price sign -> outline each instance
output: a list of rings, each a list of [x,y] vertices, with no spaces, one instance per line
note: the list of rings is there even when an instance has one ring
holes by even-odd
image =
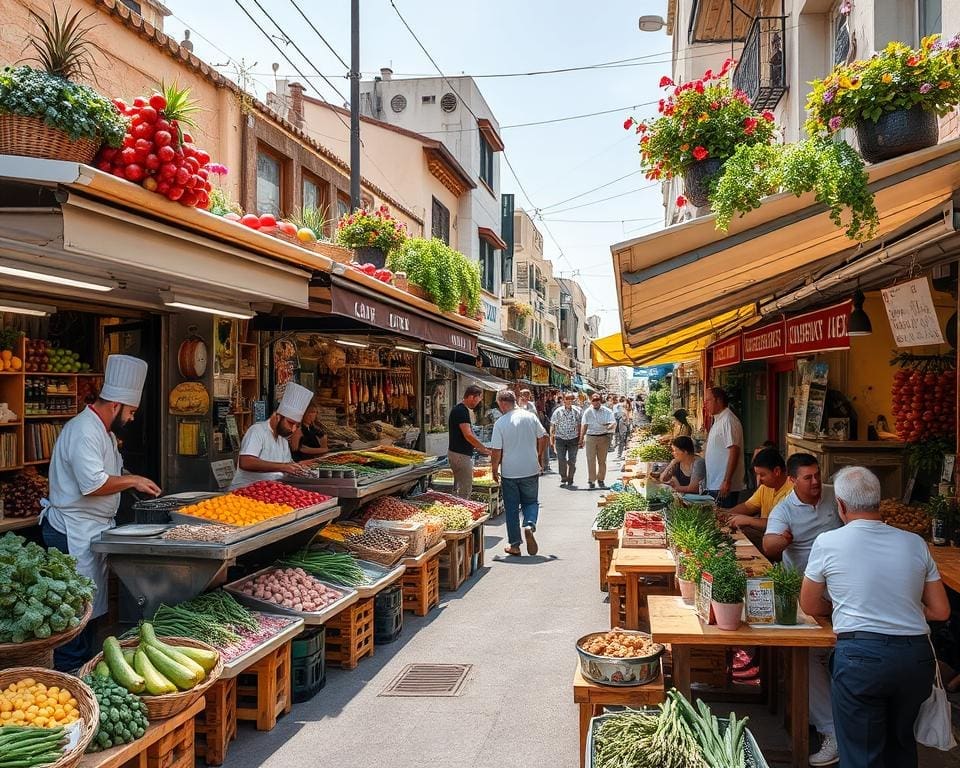
[[[228,459],[219,461],[211,462],[211,468],[219,488],[222,489],[229,487],[233,480],[235,469],[234,461]]]
[[[895,342],[898,347],[906,347],[939,344],[943,344],[944,340],[930,290],[928,279],[924,277],[881,290],[883,300]]]
[[[698,615],[703,622],[707,624],[712,623],[712,584],[713,578],[711,574],[707,573],[703,573],[697,588],[695,604],[695,608]]]

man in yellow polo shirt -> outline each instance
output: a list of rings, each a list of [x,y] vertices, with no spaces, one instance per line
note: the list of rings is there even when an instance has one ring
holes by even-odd
[[[752,541],[755,535],[761,541],[767,525],[767,519],[772,509],[793,489],[793,484],[786,470],[784,459],[776,448],[764,448],[755,455],[752,462],[752,467],[757,479],[758,487],[754,494],[744,502],[729,510],[728,524],[743,531]]]

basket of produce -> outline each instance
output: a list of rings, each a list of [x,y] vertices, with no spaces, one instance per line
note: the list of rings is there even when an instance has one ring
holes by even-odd
[[[75,638],[86,625],[92,615],[93,581],[77,573],[75,559],[52,548],[48,550],[11,532],[0,537],[0,669],[21,666],[53,667],[53,649]]]
[[[443,539],[443,535],[445,531],[445,525],[443,519],[439,517],[429,515],[421,511],[412,519],[423,523],[425,527],[425,550],[428,550],[437,545]]]
[[[364,530],[359,534],[349,535],[343,540],[342,545],[361,559],[388,566],[392,566],[405,556],[409,543],[407,539],[392,534],[380,529],[373,528]]]
[[[619,528],[623,526],[625,516],[628,511],[639,510],[647,510],[649,506],[647,497],[636,493],[623,492],[608,494],[603,508],[599,510],[594,522],[594,528],[598,530],[609,530]]]
[[[106,674],[92,674],[84,677],[83,681],[91,688],[99,704],[101,712],[109,713],[107,717],[100,719],[92,739],[87,748],[86,752],[98,752],[135,741],[143,736],[149,726],[147,704],[138,696],[130,692]]]
[[[896,499],[885,499],[880,502],[880,511],[881,519],[887,524],[925,537],[929,535],[931,530],[931,518],[923,507],[907,505]]]
[[[425,552],[426,540],[426,526],[422,521],[400,520],[387,520],[371,519],[366,523],[365,530],[383,530],[397,537],[406,539],[408,543],[404,556],[409,557],[415,557]]]
[[[365,505],[360,521],[365,524],[371,519],[400,521],[409,519],[420,511],[418,507],[393,496],[383,496]]]
[[[108,637],[104,642],[103,651],[81,667],[80,675],[96,674],[107,675],[130,692],[140,695],[146,706],[150,721],[169,718],[187,708],[217,681],[223,671],[223,661],[218,651],[205,642],[185,637],[157,637],[150,622],[144,622],[139,628],[139,636],[119,641],[114,637]]]
[[[615,686],[638,686],[652,682],[659,677],[661,670],[661,657],[664,651],[662,644],[652,642],[650,634],[644,632],[616,629],[607,632],[595,632],[580,638],[576,644],[582,674],[586,679],[599,684]]]
[[[489,504],[485,502],[476,501],[469,499],[464,499],[454,495],[432,489],[408,499],[409,503],[415,503],[421,505],[431,502],[443,502],[462,506],[469,509],[475,521],[486,515],[490,512]]]
[[[454,504],[443,502],[434,502],[423,509],[424,514],[431,517],[439,518],[443,522],[445,531],[460,531],[468,529],[474,523],[474,517],[468,508],[458,503]]]
[[[72,768],[78,764],[94,736],[100,721],[100,706],[91,688],[75,677],[39,667],[19,667],[0,671],[0,708],[5,716],[0,731],[0,767],[5,768]]]

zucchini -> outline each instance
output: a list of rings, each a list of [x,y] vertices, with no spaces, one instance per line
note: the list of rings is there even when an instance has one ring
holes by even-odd
[[[141,643],[146,643],[163,652],[173,660],[192,673],[198,683],[206,677],[206,669],[191,657],[181,652],[179,647],[166,644],[158,639],[151,624],[145,621],[140,628]]]
[[[143,651],[142,647],[135,652],[135,657],[134,664],[136,669],[144,678],[146,682],[146,690],[151,695],[162,695],[177,692],[177,686],[163,676],[151,663],[146,655]]]
[[[135,648],[122,648],[123,658],[132,666],[134,662]]]
[[[196,686],[202,679],[159,649],[149,643],[143,642],[140,646],[140,650],[145,653],[147,657],[160,673],[181,690],[189,690]]]
[[[187,646],[176,646],[175,649],[178,653],[189,658],[199,665],[206,673],[211,671],[217,664],[219,660],[219,654],[217,651]],[[160,649],[165,650],[170,646],[162,645]]]
[[[128,664],[123,655],[119,642],[116,637],[112,636],[104,640],[103,651],[103,656],[109,668],[111,676],[115,681],[133,693],[139,693],[144,690],[146,683],[145,679],[140,675]]]

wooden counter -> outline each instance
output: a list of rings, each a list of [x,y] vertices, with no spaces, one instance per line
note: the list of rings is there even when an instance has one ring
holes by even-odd
[[[944,585],[955,591],[960,592],[960,548],[954,547],[928,545],[932,556],[939,570]]]

